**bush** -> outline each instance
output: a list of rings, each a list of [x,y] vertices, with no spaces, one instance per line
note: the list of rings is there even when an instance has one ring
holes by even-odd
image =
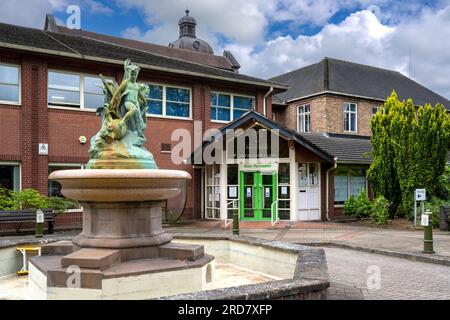
[[[56,214],[60,214],[64,212],[69,209],[73,209],[78,208],[78,203],[69,199],[60,197],[49,197],[48,200],[48,208],[53,210]]]
[[[14,201],[14,191],[9,190],[4,188],[0,188],[0,210],[14,210],[18,209]]]
[[[389,208],[390,204],[388,200],[384,197],[383,196],[379,196],[374,200],[371,212],[371,217],[375,222],[376,224],[381,225],[388,224],[389,222]]]
[[[450,205],[450,200],[446,200],[435,197],[433,197],[428,201],[426,202],[425,206],[425,210],[429,209],[432,213],[431,217],[432,221],[432,226],[436,228],[438,228],[440,223],[440,206],[449,205]],[[420,218],[421,210],[422,209],[418,208],[418,218],[420,224]]]
[[[368,198],[367,194],[365,190],[361,190],[360,194],[357,197],[351,196],[349,198],[344,204],[344,213],[347,215],[356,217],[359,219],[364,218],[370,216],[372,204]]]
[[[48,205],[47,198],[42,196],[37,190],[33,189],[25,189],[23,190],[15,193],[14,200],[19,208],[22,209],[42,209],[47,208]]]

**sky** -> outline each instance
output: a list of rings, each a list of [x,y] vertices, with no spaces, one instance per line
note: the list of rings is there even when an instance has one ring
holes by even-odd
[[[376,0],[182,0],[22,0],[2,0],[0,4],[0,22],[15,24],[43,29],[46,13],[53,13],[59,24],[65,25],[70,15],[66,9],[71,5],[78,5],[81,11],[81,29],[166,45],[178,38],[178,21],[185,13],[186,7],[197,21],[197,36],[209,42],[216,54],[221,55],[224,50],[230,50],[242,66],[239,72],[262,78],[269,78],[319,61],[326,56],[399,71],[445,97],[450,98],[450,0],[420,0],[398,1]]]

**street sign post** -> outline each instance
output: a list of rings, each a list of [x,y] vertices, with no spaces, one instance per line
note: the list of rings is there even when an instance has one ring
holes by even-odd
[[[422,210],[422,216],[425,213],[424,206],[426,199],[426,189],[417,189],[415,190],[414,205],[414,225],[416,228],[417,224],[417,202],[421,202]]]

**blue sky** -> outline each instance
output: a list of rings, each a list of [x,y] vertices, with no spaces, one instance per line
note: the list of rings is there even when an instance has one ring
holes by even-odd
[[[81,27],[86,30],[166,45],[178,37],[178,21],[188,6],[198,23],[197,35],[210,43],[216,54],[221,55],[224,49],[232,51],[242,66],[241,72],[264,78],[274,76],[318,61],[326,56],[368,64],[399,71],[450,99],[450,84],[447,76],[450,72],[450,62],[448,58],[450,43],[441,39],[450,39],[450,0],[423,1],[419,0],[401,1],[377,0],[168,0],[23,0],[19,2],[12,0],[3,0],[0,4],[0,21],[33,27],[42,28],[46,13],[53,13],[60,24],[65,24],[69,15],[65,11],[70,4],[77,4],[81,10]]]

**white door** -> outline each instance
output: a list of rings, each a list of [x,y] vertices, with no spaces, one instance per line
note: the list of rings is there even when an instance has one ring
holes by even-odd
[[[305,221],[320,220],[320,186],[319,179],[320,181],[319,167],[319,163],[300,163],[298,171],[299,190],[298,205],[298,220]]]

